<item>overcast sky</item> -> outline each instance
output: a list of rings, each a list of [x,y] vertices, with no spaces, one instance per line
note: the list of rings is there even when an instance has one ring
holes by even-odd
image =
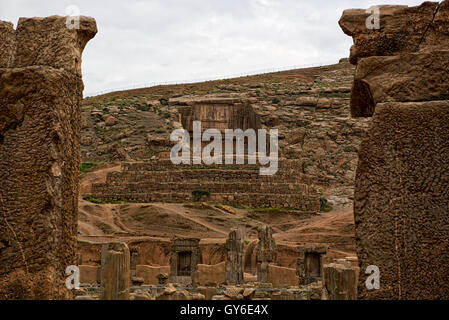
[[[422,0],[261,0],[154,0],[144,1],[130,0],[110,1],[76,0],[71,1],[59,0],[0,0],[0,20],[12,21],[16,26],[19,17],[66,15],[67,6],[75,5],[82,15],[91,16],[96,19],[99,32],[88,44],[83,55],[83,75],[86,94],[125,87],[140,86],[146,83],[199,79],[246,73],[262,69],[276,68],[299,65],[328,64],[337,62],[340,58],[348,56],[352,40],[342,32],[337,23],[343,10],[349,8],[368,8],[373,5],[392,4],[419,5]]]

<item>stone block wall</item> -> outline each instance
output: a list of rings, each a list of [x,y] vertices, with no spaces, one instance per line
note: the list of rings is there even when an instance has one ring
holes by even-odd
[[[295,208],[305,211],[320,212],[319,194],[311,184],[313,180],[308,176],[300,174],[301,166],[299,161],[282,159],[279,163],[279,170],[277,174],[272,176],[260,176],[256,165],[251,165],[191,166],[183,165],[177,166],[166,160],[154,161],[143,163],[123,163],[122,171],[108,173],[106,182],[93,184],[90,196],[94,198],[106,200],[122,200],[140,202],[152,202],[156,201],[173,202],[193,201],[192,190],[204,190],[210,192],[210,197],[204,200],[232,204],[237,204],[255,207],[286,207]]]

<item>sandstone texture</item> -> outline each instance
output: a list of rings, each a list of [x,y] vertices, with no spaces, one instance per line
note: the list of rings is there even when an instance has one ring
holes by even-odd
[[[351,112],[353,116],[372,116],[375,103],[391,101],[419,101],[447,99],[447,90],[441,90],[445,85],[447,74],[446,52],[449,42],[449,28],[447,24],[449,17],[449,2],[425,2],[421,5],[416,7],[398,6],[379,6],[380,14],[380,30],[367,29],[366,20],[369,15],[365,10],[345,10],[339,23],[345,33],[354,38],[354,44],[351,50],[350,62],[357,65],[356,74],[351,95]],[[405,83],[409,83],[410,87],[405,89]],[[431,76],[433,81],[428,81]],[[422,75],[427,78],[421,79]]]
[[[449,101],[434,101],[430,102],[388,103],[378,104],[372,120],[372,126],[361,146],[359,165],[356,178],[356,187],[354,208],[358,257],[361,262],[359,290],[363,298],[406,299],[447,299],[449,295],[449,276],[447,266],[449,262],[449,199],[448,195],[449,185]],[[370,265],[379,266],[381,290],[367,290],[365,284],[367,276],[363,271]]]
[[[359,149],[359,161],[355,182],[354,210],[357,252],[360,268],[358,296],[365,299],[448,299],[449,228],[448,201],[449,180],[447,173],[449,166],[449,142],[448,138],[449,110],[449,91],[447,86],[448,50],[449,0],[440,3],[426,2],[417,7],[380,6],[380,30],[370,30],[365,27],[366,15],[362,9],[345,11],[340,21],[343,31],[354,38],[354,46],[351,50],[351,62],[357,64],[351,99],[351,112],[353,116],[372,116],[372,121]],[[380,268],[380,290],[368,289],[365,283],[368,276],[365,271],[370,264]]]
[[[427,2],[415,7],[391,5],[378,6],[380,10],[380,29],[368,29],[366,26],[366,21],[373,12],[366,12],[366,9],[353,9],[345,10],[339,22],[340,26],[345,34],[354,38],[354,44],[351,49],[350,60],[351,64],[357,64],[361,58],[373,56],[391,56],[405,53],[418,51],[425,47],[429,49],[442,47],[446,47],[449,43],[449,27],[447,23],[449,8],[447,1],[440,2]]]
[[[0,181],[0,299],[50,299],[67,298],[72,295],[65,287],[65,268],[76,263],[75,249],[76,245],[79,160],[80,121],[83,84],[81,77],[81,54],[87,42],[97,31],[94,18],[80,17],[80,29],[67,30],[64,17],[53,16],[46,18],[20,19],[16,31],[11,23],[0,22]]]

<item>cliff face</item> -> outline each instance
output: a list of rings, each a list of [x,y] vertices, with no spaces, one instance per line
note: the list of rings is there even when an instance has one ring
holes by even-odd
[[[351,112],[353,116],[372,116],[372,122],[361,144],[355,185],[354,208],[357,252],[361,269],[359,280],[359,298],[372,299],[449,299],[449,272],[447,268],[449,261],[449,193],[449,107],[448,68],[449,0],[438,3],[426,2],[417,7],[389,6],[380,6],[380,29],[368,29],[365,24],[368,14],[363,10],[346,10],[339,23],[343,31],[354,38],[354,45],[351,49],[351,62],[357,65],[351,97]],[[378,266],[380,271],[380,290],[368,290],[365,284],[368,275],[364,272],[369,265]]]
[[[70,292],[65,289],[65,268],[75,262],[79,168],[80,119],[83,84],[81,76],[81,54],[86,44],[97,32],[95,20],[81,16],[79,29],[67,29],[65,17],[53,16],[46,18],[21,18],[15,31],[11,23],[0,22],[0,181],[0,299],[54,299],[70,297]]]

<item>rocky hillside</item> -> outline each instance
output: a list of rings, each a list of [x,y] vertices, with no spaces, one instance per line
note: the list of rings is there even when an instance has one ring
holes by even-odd
[[[161,152],[170,150],[169,135],[173,129],[179,127],[177,112],[177,107],[190,99],[201,97],[242,97],[252,99],[254,109],[260,114],[262,125],[268,128],[275,128],[279,130],[281,157],[301,159],[302,171],[316,177],[316,184],[322,187],[322,191],[338,202],[340,195],[347,199],[351,197],[359,144],[368,124],[366,119],[350,119],[349,96],[354,69],[345,58],[339,64],[314,68],[300,69],[255,76],[192,84],[162,86],[110,93],[85,99],[83,103],[82,136],[82,162],[97,162],[143,160],[157,156]]]

